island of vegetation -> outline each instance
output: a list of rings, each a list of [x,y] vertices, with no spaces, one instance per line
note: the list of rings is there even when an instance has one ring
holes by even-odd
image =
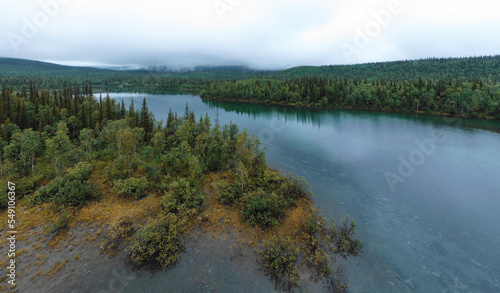
[[[48,259],[40,250],[57,249],[66,241],[66,248],[74,239],[73,232],[80,229],[101,238],[99,246],[106,253],[125,253],[134,267],[174,266],[182,255],[184,239],[194,230],[206,232],[230,229],[237,231],[239,241],[247,244],[258,253],[263,270],[282,291],[299,287],[300,273],[306,267],[321,279],[330,290],[340,292],[346,288],[345,282],[335,274],[336,257],[357,256],[363,245],[355,236],[356,223],[347,217],[340,225],[322,218],[312,204],[310,188],[305,179],[269,168],[258,138],[238,129],[237,124],[213,125],[208,115],[196,117],[187,104],[184,113],[169,112],[165,125],[155,120],[144,99],[140,108],[131,103],[129,108],[107,96],[96,98],[90,83],[75,87],[64,85],[55,90],[39,89],[39,85],[31,82],[28,87],[16,92],[12,86],[3,83],[0,101],[0,184],[6,188],[0,195],[0,213],[6,216],[8,182],[15,183],[17,228],[23,231],[18,240],[26,246],[17,252],[18,258],[31,257],[36,261],[23,272],[35,283],[41,278],[55,277],[69,261],[56,261],[46,272],[39,269]],[[78,262],[82,257],[79,252],[75,257]]]

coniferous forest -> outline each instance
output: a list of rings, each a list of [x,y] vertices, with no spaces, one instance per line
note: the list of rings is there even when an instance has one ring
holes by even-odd
[[[213,83],[201,93],[202,97],[216,99],[269,103],[289,104],[299,106],[329,107],[349,109],[412,112],[457,114],[469,117],[493,118],[500,119],[500,86],[494,83],[485,83],[480,79],[464,82],[459,79],[440,80],[425,80],[421,78],[413,81],[400,81],[377,79],[373,81],[353,79],[334,79],[318,77],[302,77],[304,78],[280,79],[252,79],[241,81]]]
[[[220,125],[208,116],[192,112],[187,103],[184,113],[170,112],[164,122],[156,120],[148,108],[146,99],[126,107],[123,101],[111,99],[106,91],[166,92],[171,90],[200,93],[202,98],[284,105],[459,115],[465,117],[500,118],[500,86],[497,82],[500,56],[455,59],[435,59],[342,66],[300,67],[278,72],[264,72],[235,69],[192,71],[174,73],[137,71],[124,72],[89,68],[81,69],[23,60],[2,59],[0,70],[0,185],[15,182],[20,205],[46,211],[45,216],[34,221],[23,221],[23,229],[35,231],[42,226],[43,235],[53,240],[83,223],[94,225],[99,218],[104,235],[99,248],[110,253],[121,249],[134,266],[142,267],[154,264],[166,267],[175,264],[182,253],[184,240],[193,230],[207,231],[228,224],[240,231],[242,240],[257,246],[262,269],[280,289],[291,290],[299,285],[300,275],[305,268],[321,279],[333,290],[343,291],[347,285],[336,273],[336,257],[357,256],[364,245],[355,237],[357,223],[348,218],[339,225],[322,218],[312,204],[310,187],[304,179],[268,167],[259,140],[234,124]],[[118,207],[107,217],[98,217],[90,212],[98,203]],[[136,203],[148,204],[148,212],[129,213]],[[0,194],[0,209],[5,213],[9,200],[6,192]]]
[[[17,205],[47,210],[49,214],[35,221],[23,221],[23,230],[34,231],[41,227],[45,238],[52,239],[85,223],[78,219],[98,202],[110,202],[120,211],[118,202],[130,209],[136,202],[153,201],[147,211],[154,210],[153,215],[143,214],[132,216],[126,211],[102,222],[106,235],[100,246],[103,251],[115,251],[120,247],[135,266],[141,267],[153,264],[167,266],[174,264],[182,254],[184,238],[194,229],[208,230],[218,226],[223,215],[230,215],[231,224],[246,232],[240,237],[268,241],[259,250],[263,268],[276,282],[276,286],[289,289],[299,285],[299,253],[305,257],[309,268],[333,287],[341,289],[347,285],[335,275],[335,256],[359,255],[363,244],[355,238],[356,223],[348,218],[339,226],[322,218],[312,206],[310,187],[305,180],[267,167],[264,153],[257,138],[240,129],[234,124],[224,125],[214,124],[208,115],[197,117],[187,103],[184,113],[169,112],[165,123],[156,121],[149,109],[145,98],[137,106],[132,102],[127,110],[123,101],[94,95],[91,83],[75,87],[63,85],[60,90],[46,90],[31,82],[28,89],[14,91],[12,86],[3,84],[0,99],[0,183],[7,187],[9,182],[15,182]],[[9,203],[8,192],[0,194],[0,209],[5,210]],[[87,225],[95,225],[96,219],[86,219]]]

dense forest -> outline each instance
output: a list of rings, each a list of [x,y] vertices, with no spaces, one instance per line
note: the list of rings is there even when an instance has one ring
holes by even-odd
[[[463,82],[479,79],[484,82],[496,84],[500,79],[500,55],[494,56],[471,57],[457,58],[430,58],[426,59],[358,64],[354,65],[304,66],[289,69],[279,72],[278,77],[283,78],[298,78],[306,76],[313,76],[337,79],[342,78],[363,80],[367,79],[370,81],[378,79],[400,81],[407,80],[412,81],[420,79],[429,80],[443,80],[457,79]]]
[[[134,92],[165,93],[171,91],[199,93],[205,98],[229,100],[292,104],[298,106],[326,107],[388,111],[458,114],[469,117],[500,118],[500,87],[497,83],[500,69],[500,55],[463,58],[431,59],[350,65],[311,67],[298,67],[279,72],[255,71],[240,66],[214,67],[200,67],[180,72],[170,72],[159,70],[114,71],[102,69],[62,66],[43,62],[4,58],[0,58],[0,81],[11,86],[6,90],[22,92],[22,97],[38,89],[32,89],[33,84],[37,84],[40,88],[58,91],[62,95],[69,95],[68,88],[88,94],[92,94],[85,84],[96,92]],[[28,118],[27,123],[33,128],[38,121]],[[16,115],[22,111],[22,104],[15,104]],[[22,112],[16,119],[24,119]]]
[[[65,84],[69,86],[81,86],[92,82],[93,89],[97,92],[135,92],[162,93],[173,90],[198,91],[214,81],[244,79],[259,76],[267,76],[273,73],[272,71],[257,71],[238,66],[198,67],[177,71],[170,71],[164,68],[153,68],[137,70],[114,70],[83,67],[63,66],[45,62],[7,58],[0,58],[0,83],[7,83],[16,90],[20,90],[24,87],[29,88],[30,82],[35,83],[42,89],[60,89]]]
[[[15,90],[20,90],[24,87],[29,87],[30,81],[45,89],[61,89],[62,85],[73,86],[87,84],[91,81],[96,92],[139,92],[160,93],[171,90],[199,91],[214,82],[244,80],[254,78],[271,78],[281,80],[288,80],[309,77],[316,77],[325,79],[375,82],[377,80],[382,81],[417,81],[421,79],[425,81],[456,80],[465,83],[476,81],[494,85],[498,82],[500,69],[500,56],[493,56],[437,59],[433,58],[420,60],[373,63],[351,65],[305,66],[293,68],[281,71],[270,71],[254,70],[241,66],[202,66],[178,71],[168,70],[168,68],[156,67],[138,70],[115,70],[81,67],[63,66],[44,62],[7,58],[0,58],[0,83],[10,84]]]
[[[390,111],[415,112],[460,114],[470,117],[490,117],[500,119],[500,85],[484,83],[480,78],[465,82],[458,79],[453,79],[424,80],[420,78],[413,81],[399,81],[380,79],[376,79],[372,81],[355,79],[333,79],[318,77],[304,77],[291,79],[253,79],[230,82],[213,83],[200,93],[203,98],[270,103],[292,104],[298,106],[332,107],[339,108]]]
[[[358,255],[362,248],[361,242],[355,238],[356,223],[348,219],[338,226],[321,218],[312,206],[310,188],[305,180],[267,167],[265,155],[257,138],[239,130],[237,124],[213,125],[208,115],[196,117],[187,104],[184,113],[169,112],[165,125],[155,120],[144,99],[140,107],[132,102],[127,110],[122,102],[118,102],[108,97],[94,97],[91,83],[80,86],[64,86],[58,90],[40,89],[38,84],[30,83],[28,89],[14,91],[12,86],[3,84],[0,99],[0,183],[7,188],[7,182],[14,182],[18,205],[37,206],[48,205],[55,214],[53,219],[37,222],[34,230],[42,228],[48,238],[70,227],[72,219],[88,204],[114,196],[125,199],[132,204],[153,194],[157,201],[157,214],[133,220],[125,210],[118,224],[107,223],[108,239],[100,246],[105,251],[123,243],[125,252],[132,263],[139,267],[153,263],[168,266],[174,264],[181,255],[184,239],[195,226],[220,225],[222,210],[233,214],[231,225],[240,225],[238,229],[254,229],[254,233],[269,232],[258,249],[263,269],[282,288],[299,286],[301,262],[297,261],[301,255],[307,267],[326,280],[330,288],[345,289],[345,284],[336,277],[334,265],[336,256]],[[7,190],[0,195],[0,208],[4,213],[8,204]],[[300,217],[289,215],[300,212]]]

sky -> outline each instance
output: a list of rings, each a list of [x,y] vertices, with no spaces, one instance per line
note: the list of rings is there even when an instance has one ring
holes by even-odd
[[[173,69],[187,68],[199,65],[243,65],[255,69],[268,69],[275,70],[304,65],[329,65],[417,59],[435,57],[462,57],[500,54],[500,21],[498,0],[332,0],[328,1],[318,0],[168,0],[164,1],[142,0],[0,0],[0,56],[53,62],[66,65],[95,66],[169,67]]]

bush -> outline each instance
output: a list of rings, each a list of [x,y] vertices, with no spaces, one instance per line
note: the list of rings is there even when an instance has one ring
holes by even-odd
[[[201,209],[205,202],[206,198],[201,192],[200,188],[192,184],[185,178],[180,178],[175,181],[169,184],[168,189],[163,197],[163,203],[165,208],[167,212],[171,212],[175,213],[180,212],[189,215],[196,213],[197,211]]]
[[[127,179],[121,180],[117,180],[112,183],[114,184],[113,188],[117,193],[124,196],[131,197],[137,199],[143,196],[148,186],[148,182],[146,177],[136,178],[132,177]]]
[[[175,262],[179,259],[184,237],[186,232],[185,225],[185,220],[169,212],[164,218],[158,219],[147,225],[137,233],[133,240],[132,244],[129,251],[129,257],[136,265],[142,265],[146,262],[155,260],[165,267]]]
[[[53,199],[53,202],[61,204],[67,204],[71,206],[78,206],[82,205],[89,199],[93,197],[94,189],[92,182],[89,180],[72,180],[68,181],[61,186],[56,195]]]
[[[297,244],[288,237],[284,238],[274,237],[268,241],[263,249],[258,251],[262,258],[262,264],[265,274],[271,277],[271,278],[281,289],[290,290],[292,286],[297,286],[299,282],[299,275],[297,263],[297,260],[299,252],[299,248]]]
[[[289,173],[284,175],[284,182],[280,187],[280,191],[283,196],[290,204],[294,203],[297,199],[301,198],[305,198],[310,199],[312,194],[311,189],[309,184],[304,177],[297,177],[294,175]]]
[[[52,202],[53,199],[58,192],[58,191],[64,183],[63,182],[63,178],[59,177],[57,177],[54,179],[48,184],[39,188],[33,195],[34,196],[29,197],[28,202],[31,205],[35,205],[40,204],[44,202]]]
[[[272,193],[268,193],[259,188],[257,191],[249,193],[244,197],[243,208],[242,206],[241,213],[243,214],[245,221],[249,224],[253,225],[257,224],[265,226],[270,226],[278,224],[278,219],[281,218],[287,205],[283,197],[273,192]]]
[[[316,234],[319,231],[320,225],[318,222],[317,215],[315,214],[310,214],[304,221],[304,228],[306,233],[312,235]]]
[[[42,180],[44,179],[44,174],[38,174],[29,176],[20,179],[16,186],[16,195],[25,196],[26,196],[33,193],[39,185]]]
[[[231,184],[224,180],[222,181],[217,182],[216,186],[217,192],[217,199],[222,203],[227,205],[231,205],[242,196],[241,187],[236,184],[231,185]]]
[[[356,231],[357,225],[355,221],[346,216],[341,227],[337,228],[333,234],[333,238],[335,242],[336,246],[336,252],[341,255],[344,259],[348,256],[357,256],[362,250],[363,245],[361,241],[355,238]]]
[[[67,173],[61,177],[57,177],[50,182],[49,184],[39,188],[29,199],[29,203],[33,205],[45,202],[54,202],[60,204],[67,204],[71,206],[79,206],[84,204],[88,200],[94,197],[94,188],[92,182],[89,178],[92,169],[92,165],[88,163],[79,163],[72,168],[68,169]]]
[[[52,234],[56,234],[60,231],[66,228],[67,228],[68,219],[69,217],[69,213],[65,210],[61,212],[60,212],[58,216],[56,217],[55,221],[49,224],[45,227],[45,234],[49,235]]]

